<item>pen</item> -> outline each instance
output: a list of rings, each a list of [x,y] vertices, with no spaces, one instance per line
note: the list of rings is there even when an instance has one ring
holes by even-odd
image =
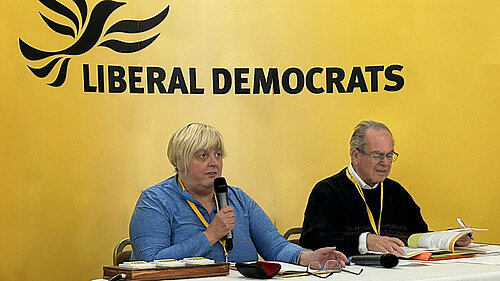
[[[468,228],[463,222],[461,219],[461,218],[458,217],[457,220],[458,224],[463,228]],[[468,233],[467,235],[472,239],[473,239],[472,237],[472,233]]]

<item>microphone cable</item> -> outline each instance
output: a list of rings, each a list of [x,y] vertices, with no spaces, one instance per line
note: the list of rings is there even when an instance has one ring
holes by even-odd
[[[121,273],[123,274],[119,274],[115,275],[108,280],[109,281],[115,281],[123,279],[125,279],[126,275],[127,274]]]

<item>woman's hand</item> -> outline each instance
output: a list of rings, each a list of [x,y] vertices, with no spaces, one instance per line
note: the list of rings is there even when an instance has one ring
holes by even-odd
[[[298,263],[303,266],[307,266],[313,261],[317,261],[323,266],[327,260],[336,260],[343,269],[345,264],[348,260],[346,256],[341,252],[335,250],[335,247],[325,247],[315,250],[317,251],[307,251],[303,252],[299,259]]]
[[[235,217],[233,208],[229,206],[226,206],[217,213],[207,229],[204,233],[210,243],[210,245],[214,245],[216,243],[226,235],[234,228],[235,224]]]

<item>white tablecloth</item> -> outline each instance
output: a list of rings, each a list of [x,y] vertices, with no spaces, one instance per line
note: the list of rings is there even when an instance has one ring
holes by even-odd
[[[423,280],[448,281],[491,280],[500,281],[500,256],[486,256],[481,257],[441,261],[426,262],[401,260],[397,267],[388,269],[380,267],[360,266],[349,266],[346,268],[357,272],[362,267],[363,271],[361,275],[354,275],[346,272],[336,273],[324,280],[338,280],[361,281],[365,280],[402,281]],[[188,280],[225,281],[236,280],[240,281],[249,280],[257,280],[245,277],[235,270],[230,270],[230,274],[225,276],[185,279]],[[318,281],[322,279],[314,276],[301,276],[286,278],[274,277],[273,280],[287,280],[291,281],[296,280],[300,281],[313,280]],[[305,268],[282,263],[282,269],[297,269],[305,270]],[[105,279],[95,279],[96,281]]]

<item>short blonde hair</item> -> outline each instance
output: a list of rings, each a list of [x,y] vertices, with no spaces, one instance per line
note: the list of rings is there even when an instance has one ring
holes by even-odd
[[[167,149],[167,156],[171,164],[175,167],[176,171],[187,171],[188,168],[193,157],[196,152],[203,149],[210,150],[220,150],[223,158],[227,155],[224,145],[223,136],[213,127],[209,125],[198,123],[189,123],[177,131],[170,139]]]

